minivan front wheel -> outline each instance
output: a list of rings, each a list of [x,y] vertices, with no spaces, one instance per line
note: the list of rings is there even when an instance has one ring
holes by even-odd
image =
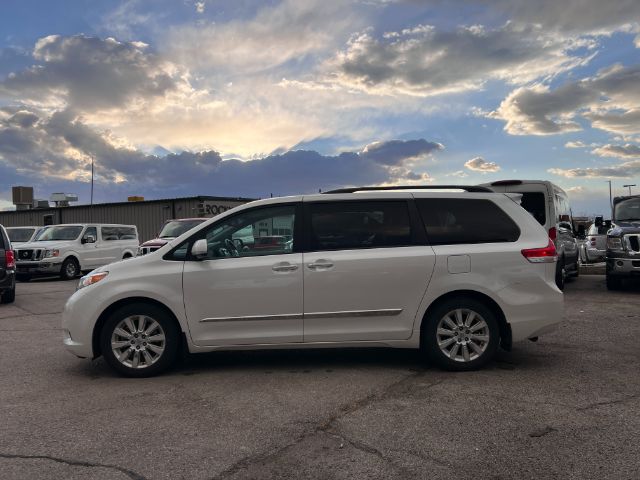
[[[422,345],[431,361],[447,370],[462,371],[474,370],[481,367],[494,357],[499,344],[499,328],[495,314],[480,301],[460,297],[447,300],[430,312],[426,321],[426,327],[423,331]]]
[[[174,362],[177,356],[179,340],[179,333],[174,321],[167,313],[160,308],[152,305],[142,304],[132,304],[119,309],[110,316],[103,327],[100,338],[101,351],[107,363],[120,374],[131,377],[146,377],[158,374],[170,367]]]

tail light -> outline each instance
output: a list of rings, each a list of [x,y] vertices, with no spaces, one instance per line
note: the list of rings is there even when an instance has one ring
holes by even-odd
[[[5,259],[6,267],[7,269],[11,269],[15,268],[15,259],[14,252],[11,250],[6,250],[5,253]]]
[[[549,230],[549,238],[553,241],[555,241],[557,237],[557,231],[556,227],[551,227]]]
[[[550,239],[547,247],[542,248],[524,249],[521,251],[523,256],[531,263],[552,263],[557,261],[557,252],[554,244],[552,240]]]
[[[591,239],[590,237],[590,242],[591,246],[596,246],[596,239],[597,238],[593,237]]]

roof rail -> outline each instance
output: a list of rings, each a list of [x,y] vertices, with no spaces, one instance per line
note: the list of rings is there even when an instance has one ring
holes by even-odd
[[[455,189],[460,189],[469,192],[481,192],[496,193],[488,187],[465,185],[429,185],[427,186],[402,186],[354,187],[345,188],[322,192],[325,194],[332,194],[353,193],[361,191],[382,191],[405,190],[432,190]]]

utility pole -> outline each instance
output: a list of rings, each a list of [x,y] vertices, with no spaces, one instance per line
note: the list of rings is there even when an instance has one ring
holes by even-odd
[[[613,211],[612,192],[612,185],[611,180],[606,181],[609,183],[609,188],[610,206],[611,217],[613,220]]]
[[[95,156],[91,155],[91,184],[90,205],[90,221],[93,222],[93,208],[94,184],[94,157]]]
[[[637,185],[635,184],[626,184],[628,185],[623,185],[623,187],[628,187],[629,189],[629,196],[631,196],[631,187],[633,187]]]

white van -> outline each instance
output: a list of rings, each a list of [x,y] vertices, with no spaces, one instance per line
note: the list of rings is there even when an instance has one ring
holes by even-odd
[[[137,228],[133,225],[95,224],[65,224],[45,227],[32,242],[21,244],[16,250],[16,256],[17,276],[18,280],[25,281],[36,275],[44,276],[59,275],[64,279],[71,279],[79,275],[83,271],[89,271],[116,261],[135,256],[139,244]]]
[[[488,187],[494,191],[504,193],[517,193],[522,194],[521,205],[534,216],[537,221],[543,226],[555,244],[558,255],[556,278],[557,285],[562,290],[567,276],[577,277],[579,273],[579,250],[573,225],[572,213],[566,192],[556,185],[549,181],[535,180],[502,180],[481,185]]]
[[[452,187],[410,187],[410,192],[396,186],[343,189],[322,194],[268,199],[247,203],[210,219],[170,242],[154,253],[103,267],[82,278],[77,291],[69,298],[62,317],[63,339],[66,348],[79,357],[103,356],[111,367],[123,374],[136,377],[154,375],[169,367],[183,346],[193,353],[217,350],[276,348],[378,347],[421,348],[434,363],[451,370],[468,370],[481,367],[493,357],[499,345],[508,350],[513,342],[536,338],[554,329],[563,316],[563,296],[555,283],[556,250],[546,231],[508,195],[495,193],[484,187],[453,187],[463,192],[434,192]],[[282,242],[287,231],[291,231],[291,240]],[[234,241],[242,231],[243,244]]]

